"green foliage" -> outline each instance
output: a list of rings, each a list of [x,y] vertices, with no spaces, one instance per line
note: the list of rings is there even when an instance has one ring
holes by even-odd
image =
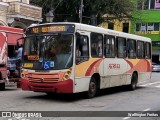
[[[111,14],[115,16],[115,17],[119,19],[124,17],[125,16],[129,17],[130,18],[132,17],[130,13],[135,10],[136,5],[135,4],[137,0],[83,0],[84,7],[83,8],[83,23],[89,23],[91,20],[91,15],[93,15],[97,17],[99,21],[97,22],[101,22],[103,13],[104,14]],[[43,8],[43,15],[47,12],[49,8],[53,8],[56,10],[54,11],[55,17],[55,21],[63,21],[67,19],[69,21],[79,22],[79,8],[81,0],[30,0],[30,2],[31,4],[39,6]]]

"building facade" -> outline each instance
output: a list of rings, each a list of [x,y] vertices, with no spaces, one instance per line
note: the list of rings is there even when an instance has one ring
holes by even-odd
[[[8,6],[10,6],[6,3],[2,2],[0,2],[0,25],[8,26],[6,25],[8,25],[6,21],[7,21],[7,16]]]
[[[160,0],[140,0],[137,4],[137,9],[138,9],[137,13],[134,14],[135,17],[138,18],[136,21],[133,21],[131,22],[130,33],[139,35],[151,38],[153,44],[152,45],[152,52],[153,56],[155,54],[160,55]]]
[[[29,4],[29,0],[0,0],[0,24],[3,25],[15,27],[19,28],[23,28],[24,29],[30,25],[35,21],[40,22],[42,21],[42,8],[40,7],[34,6]]]
[[[125,33],[130,33],[131,21],[127,18],[124,17],[123,20],[116,19],[116,17],[108,14],[104,14],[106,15],[103,15],[104,21],[101,25],[101,27],[114,30],[118,31],[127,32]]]
[[[140,2],[139,1],[137,8],[139,13],[135,13],[134,17],[135,16],[140,19],[139,20],[133,21],[132,22],[130,30],[131,32],[132,33],[148,37],[152,39],[152,41],[160,41],[160,0],[144,0]]]
[[[138,18],[134,20],[130,20],[126,18],[123,19],[125,20],[120,21],[116,19],[112,19],[114,18],[114,16],[106,15],[104,15],[105,21],[101,26],[105,28],[111,29],[115,30],[129,33],[147,37],[151,38],[153,44],[152,45],[152,54],[159,55],[160,57],[160,0],[138,0],[137,6],[137,10],[138,11],[134,12],[133,17]],[[160,62],[160,58],[159,56],[159,60]]]

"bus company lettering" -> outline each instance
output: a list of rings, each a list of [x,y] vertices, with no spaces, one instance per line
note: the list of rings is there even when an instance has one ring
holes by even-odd
[[[42,27],[42,31],[43,33],[48,32],[61,31],[65,31],[65,26],[52,26],[48,27]]]
[[[34,33],[38,33],[43,32],[41,33],[53,32],[58,31],[56,32],[61,31],[62,32],[66,30],[65,27],[66,26],[45,26],[41,27],[36,27],[32,28],[32,32]]]
[[[120,69],[120,64],[112,63],[114,64],[109,64],[108,68],[111,69]]]

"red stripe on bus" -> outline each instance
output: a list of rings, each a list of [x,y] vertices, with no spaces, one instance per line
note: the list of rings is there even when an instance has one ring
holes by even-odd
[[[99,64],[97,66],[98,66],[103,59],[100,59],[96,61],[91,64],[87,70],[86,74],[84,75],[86,76],[90,76],[92,72],[94,66],[99,62]],[[97,68],[97,67],[96,67],[96,68]]]

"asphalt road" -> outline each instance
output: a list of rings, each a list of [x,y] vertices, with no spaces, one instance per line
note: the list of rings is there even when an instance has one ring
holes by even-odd
[[[120,87],[112,88],[101,91],[100,90],[100,95],[92,99],[86,99],[81,95],[83,94],[69,95],[62,95],[48,96],[44,93],[39,93],[24,91],[13,86],[6,87],[6,91],[0,91],[0,110],[3,111],[78,111],[70,114],[74,114],[74,115],[78,113],[79,116],[75,117],[55,117],[49,118],[51,117],[43,118],[36,118],[24,119],[24,117],[20,118],[0,118],[0,120],[10,120],[14,119],[23,120],[50,120],[54,119],[59,120],[65,119],[66,120],[82,120],[80,119],[86,120],[90,119],[95,120],[139,120],[160,120],[160,73],[153,73],[152,75],[152,79],[148,82],[144,82],[139,84],[137,90],[133,91],[128,91],[127,92],[126,87]],[[158,117],[134,117],[128,116],[128,113],[132,113],[134,115],[141,113],[158,113],[155,111],[159,111]],[[111,113],[107,112],[102,113],[98,112],[89,112],[91,113],[83,112],[79,112],[81,111],[115,111]],[[125,111],[127,112],[122,112],[122,114],[127,114],[119,117],[120,111]],[[81,114],[84,115],[86,114],[87,117],[80,118]],[[113,115],[110,117],[100,117],[104,115],[105,116],[109,115]],[[60,116],[63,112],[59,112]],[[95,116],[99,116],[99,117],[95,117]],[[92,117],[89,116],[94,116]]]

